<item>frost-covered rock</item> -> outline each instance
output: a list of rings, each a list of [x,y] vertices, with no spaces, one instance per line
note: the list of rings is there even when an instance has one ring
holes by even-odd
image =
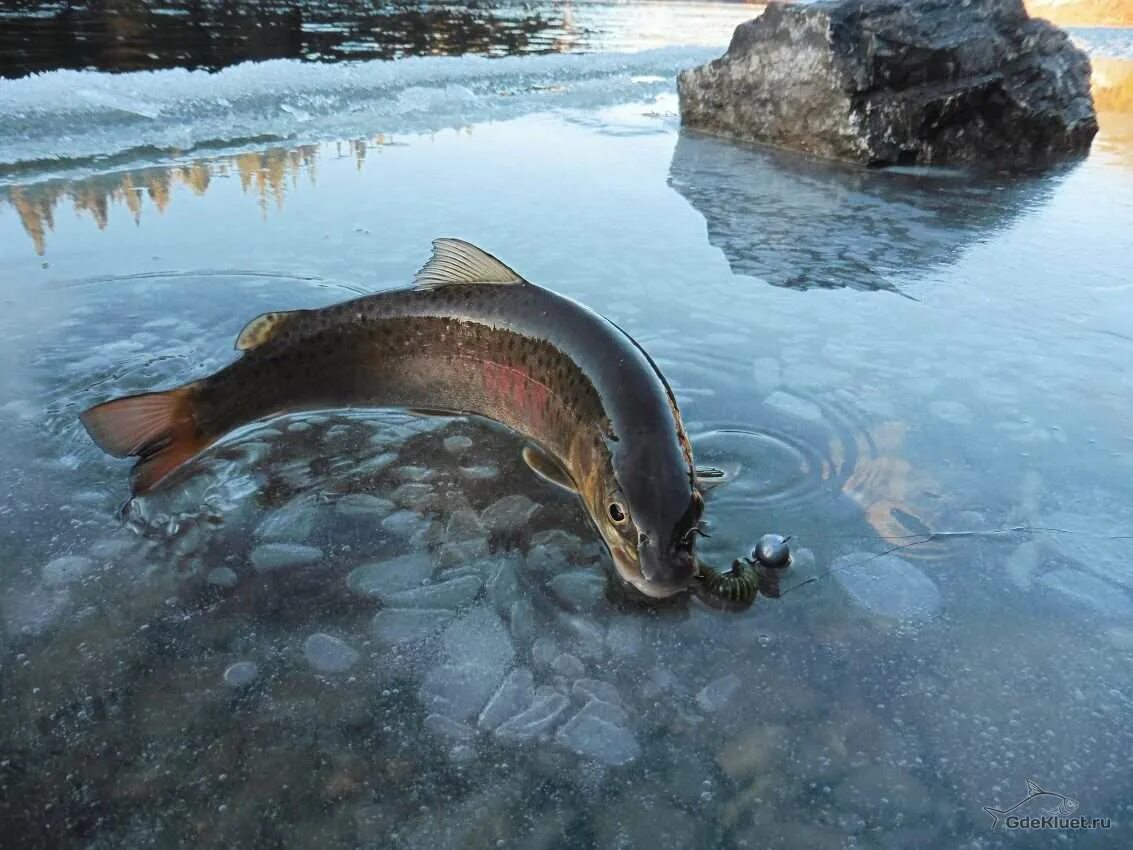
[[[871,164],[987,163],[1000,168],[1027,167],[1086,152],[1098,128],[1090,91],[1090,63],[1084,52],[1053,24],[1028,17],[1022,0],[905,0],[832,0],[803,4],[771,3],[760,17],[737,27],[725,56],[678,75],[681,123],[704,132],[767,143],[822,157]]]

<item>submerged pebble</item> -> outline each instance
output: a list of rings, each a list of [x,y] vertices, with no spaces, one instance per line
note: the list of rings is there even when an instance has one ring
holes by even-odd
[[[309,636],[304,643],[303,649],[306,660],[315,670],[324,673],[339,673],[347,671],[355,665],[360,658],[360,653],[348,644],[336,637],[323,633],[316,633]]]
[[[60,587],[74,582],[89,573],[94,568],[94,561],[89,558],[81,556],[63,556],[50,560],[42,569],[42,577],[44,584],[50,587]]]
[[[525,741],[537,737],[552,728],[570,704],[568,698],[558,691],[548,688],[540,688],[536,693],[533,703],[529,708],[497,727],[494,734],[501,740],[516,741]]]
[[[384,608],[375,615],[371,624],[374,635],[379,641],[393,645],[417,642],[437,633],[450,622],[454,615],[453,611],[440,609],[404,609]]]
[[[555,737],[557,743],[583,757],[592,759],[608,766],[618,766],[634,760],[640,755],[640,746],[631,732],[600,717],[597,713],[585,709],[561,727]]]
[[[264,572],[310,564],[323,559],[323,552],[320,548],[294,543],[270,543],[258,546],[252,550],[249,557],[252,564],[257,571]]]
[[[228,685],[234,687],[243,687],[252,683],[258,676],[259,671],[257,666],[254,662],[246,661],[241,661],[232,664],[226,669],[223,675],[224,682]]]
[[[408,608],[458,609],[466,606],[474,600],[483,585],[482,579],[478,576],[462,576],[438,583],[396,593],[383,597],[384,601],[392,607]]]
[[[421,483],[406,483],[396,488],[389,496],[395,505],[402,508],[423,511],[427,510],[433,501],[433,488],[427,484]]]
[[[431,579],[434,569],[433,565],[426,553],[416,552],[395,557],[388,560],[364,564],[351,571],[347,577],[347,584],[350,590],[356,593],[368,596],[382,597],[422,586],[426,582]]]
[[[473,442],[469,437],[462,435],[453,435],[444,439],[443,444],[445,450],[453,454],[459,454],[472,447]]]
[[[941,606],[940,592],[930,578],[909,562],[895,555],[860,552],[840,557],[833,562],[830,569],[833,576],[853,600],[861,607],[878,616],[899,620],[925,620],[936,614]]]
[[[522,494],[512,494],[502,498],[485,508],[481,515],[482,523],[492,532],[502,534],[511,534],[526,528],[531,519],[540,508],[539,504]]]
[[[461,509],[453,512],[448,519],[445,530],[445,542],[461,543],[469,540],[478,540],[484,538],[486,531],[485,527],[477,513],[469,509]]]
[[[705,712],[717,712],[725,706],[738,693],[742,686],[742,680],[735,673],[730,673],[705,685],[697,694],[695,698],[697,705]]]
[[[556,576],[548,582],[548,587],[560,603],[570,610],[580,612],[593,610],[604,602],[606,581],[603,577],[591,571],[570,571]]]
[[[226,589],[232,588],[238,583],[239,577],[237,573],[232,569],[227,567],[218,567],[210,570],[206,578],[206,582],[210,585]]]

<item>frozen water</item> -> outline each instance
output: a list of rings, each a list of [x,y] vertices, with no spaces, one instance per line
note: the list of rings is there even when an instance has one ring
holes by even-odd
[[[385,517],[381,522],[381,528],[399,537],[406,538],[411,538],[429,525],[429,521],[418,513],[410,510],[398,510]]]
[[[703,711],[712,713],[720,711],[738,694],[742,687],[742,680],[734,673],[730,673],[705,685],[696,695],[696,703]]]
[[[572,693],[577,697],[587,700],[594,700],[616,705],[620,705],[622,701],[621,695],[615,686],[605,681],[588,678],[579,678],[573,683]]]
[[[468,449],[472,447],[473,441],[468,437],[464,435],[453,435],[444,439],[443,444],[444,448],[449,452],[456,455],[460,455]]]
[[[316,547],[294,543],[270,543],[258,546],[250,552],[249,559],[257,571],[266,572],[311,564],[323,559],[323,551]]]
[[[493,533],[510,534],[524,529],[539,509],[539,505],[523,494],[512,494],[502,498],[485,508],[481,516],[484,525]]]
[[[306,541],[310,536],[317,520],[317,511],[313,502],[309,498],[300,497],[267,514],[257,526],[254,533],[255,537],[263,541]]]
[[[239,578],[238,574],[230,568],[226,567],[218,567],[209,571],[206,580],[211,585],[227,589],[234,587],[238,582]]]
[[[342,673],[352,668],[360,659],[360,653],[346,642],[336,637],[323,633],[314,633],[305,640],[303,647],[304,656],[312,668],[321,673]]]
[[[336,511],[346,516],[357,517],[375,521],[379,518],[387,518],[394,509],[393,503],[387,499],[365,493],[353,493],[342,497],[336,504]],[[385,519],[382,526],[385,527]]]
[[[6,83],[0,90],[0,112],[8,116],[11,130],[0,139],[0,165],[10,166],[26,161],[103,159],[139,150],[240,147],[245,139],[284,139],[304,131],[308,141],[365,136],[378,126],[386,133],[428,131],[555,108],[590,108],[644,97],[667,89],[676,70],[711,58],[714,51],[697,48],[663,48],[631,54],[555,55],[522,58],[432,57],[327,65],[288,60],[244,63],[214,73],[177,69],[109,75],[80,71],[55,71]],[[642,84],[632,78],[656,74],[656,82]],[[531,88],[542,80],[555,87]]]
[[[499,681],[507,671],[515,657],[515,649],[505,626],[492,609],[482,606],[470,611],[453,622],[445,631],[442,637],[442,644],[446,657],[453,660],[470,660],[499,671],[494,681]]]
[[[551,668],[555,672],[570,679],[574,679],[584,676],[586,672],[586,668],[577,656],[567,653],[560,653],[551,663]]]
[[[503,673],[478,661],[445,664],[429,671],[424,678],[419,695],[427,710],[443,715],[457,721],[467,721],[480,713],[497,688]]]
[[[881,617],[911,621],[928,619],[937,613],[941,606],[940,592],[930,578],[908,561],[892,554],[855,553],[840,557],[831,564],[830,570],[838,582],[856,603],[868,611]]]
[[[428,734],[455,742],[466,742],[475,737],[475,730],[466,724],[460,723],[442,714],[429,714],[424,721],[424,729]]]
[[[1043,575],[1039,580],[1041,584],[1080,604],[1085,605],[1097,612],[1108,616],[1126,618],[1133,617],[1133,599],[1120,588],[1093,575],[1078,570],[1068,569],[1058,569]]]

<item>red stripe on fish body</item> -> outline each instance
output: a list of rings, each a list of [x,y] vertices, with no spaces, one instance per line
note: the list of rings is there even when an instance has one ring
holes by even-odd
[[[523,369],[519,367],[484,359],[482,373],[483,386],[486,396],[496,404],[511,411],[536,428],[541,428],[546,422],[547,415],[553,394],[548,386]]]

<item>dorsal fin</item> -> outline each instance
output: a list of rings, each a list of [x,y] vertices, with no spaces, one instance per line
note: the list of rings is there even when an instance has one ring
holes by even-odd
[[[458,284],[515,284],[524,282],[522,277],[495,257],[466,241],[453,238],[440,238],[433,241],[433,254],[426,264],[415,274],[414,283],[417,288],[429,289]]]
[[[256,348],[274,336],[279,330],[296,316],[306,311],[300,310],[292,311],[276,311],[265,313],[253,319],[243,328],[236,341],[235,346],[238,351],[245,351]]]

